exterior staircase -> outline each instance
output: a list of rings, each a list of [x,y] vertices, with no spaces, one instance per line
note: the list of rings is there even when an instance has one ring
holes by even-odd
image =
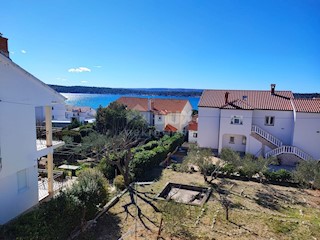
[[[252,130],[251,136],[255,137],[258,140],[272,149],[272,150],[264,154],[265,158],[272,157],[276,157],[280,155],[286,154],[291,154],[303,160],[312,160],[313,158],[308,154],[299,148],[294,146],[289,146],[283,145],[283,142],[279,139],[275,137],[271,134],[259,127],[255,125],[252,125],[252,127],[251,132]]]

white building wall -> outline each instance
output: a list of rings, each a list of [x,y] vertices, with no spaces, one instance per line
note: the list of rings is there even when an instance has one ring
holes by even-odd
[[[248,141],[249,138],[251,133],[252,121],[252,117],[253,111],[251,110],[240,110],[222,109],[221,112],[220,132],[219,135],[219,153],[223,147],[227,147],[230,146],[229,144],[225,146],[223,140],[224,140],[226,136],[234,135],[238,135],[245,136]],[[231,119],[232,121],[233,116],[238,116],[242,118],[242,124],[231,124]],[[246,145],[245,152],[249,152],[249,147],[247,143]],[[239,146],[235,146],[236,148],[240,148]]]
[[[188,133],[188,142],[191,143],[197,143],[198,139],[197,135],[198,133],[197,131],[189,130]]]
[[[216,108],[211,108],[199,107],[198,112],[198,145],[201,147],[205,147],[214,149],[218,149],[219,145],[219,139],[220,117],[220,109]]]
[[[187,127],[189,123],[192,119],[192,107],[189,101],[188,101],[186,105],[179,115],[179,119],[180,125],[178,129],[182,132],[185,128],[186,127]]]
[[[35,107],[21,104],[16,104],[1,102],[0,105],[0,143],[2,162],[2,168],[0,172],[0,224],[1,224],[6,222],[20,213],[25,211],[34,205],[38,203],[37,161],[35,156],[36,150],[36,134],[35,111]],[[23,170],[26,169],[27,175],[27,188],[26,188],[18,192],[17,172]]]
[[[293,145],[294,146],[298,147],[304,151],[309,154],[315,159],[320,159],[320,114],[318,113],[302,113],[298,112],[297,115],[294,132]]]
[[[269,133],[278,138],[286,145],[291,145],[292,143],[293,134],[294,128],[294,122],[293,111],[278,111],[258,110],[254,110],[253,113],[253,118],[252,122],[253,124],[258,126]],[[274,126],[269,126],[265,124],[265,117],[267,116],[274,116]]]
[[[166,123],[166,115],[156,115],[158,114],[154,115],[154,125],[156,130],[159,131],[163,131],[165,127]]]

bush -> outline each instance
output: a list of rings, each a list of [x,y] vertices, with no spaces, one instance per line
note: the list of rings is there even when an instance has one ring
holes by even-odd
[[[320,189],[320,162],[315,160],[311,160],[309,161],[302,161],[297,165],[296,169],[293,173],[293,177],[300,185],[305,186],[311,186],[317,189]]]
[[[119,175],[115,177],[114,182],[115,187],[119,190],[124,190],[126,188],[124,180],[124,177],[121,175]]]
[[[70,234],[75,228],[80,226],[84,220],[87,220],[95,214],[99,206],[103,205],[107,200],[107,193],[103,176],[99,171],[91,169],[83,171],[78,178],[78,182],[72,186],[70,190],[63,191],[56,197],[47,202],[43,203],[36,209],[19,217],[15,220],[7,225],[4,226],[4,239],[55,239],[62,240],[70,238]]]
[[[289,171],[282,169],[281,169],[277,171],[272,171],[268,170],[264,172],[263,173],[263,174],[267,180],[271,181],[275,181],[284,182],[292,180],[292,175]]]
[[[230,175],[236,172],[236,169],[234,165],[229,163],[225,164],[221,169],[221,173],[222,172],[227,175]]]
[[[255,158],[251,155],[246,155],[242,160],[242,164],[239,168],[239,172],[240,176],[243,176],[248,178],[252,178],[255,174],[260,173],[264,171],[268,164],[268,161],[262,158],[254,159]]]
[[[234,164],[232,165],[237,166],[241,165],[241,159],[239,154],[231,149],[232,148],[222,148],[220,156],[220,158],[229,163]]]
[[[76,131],[68,130],[63,130],[62,133],[62,137],[67,136],[71,137],[73,141],[73,142],[80,143],[81,143],[82,138],[80,133]]]
[[[165,160],[169,152],[173,152],[177,147],[183,143],[183,134],[177,133],[171,137],[165,136],[158,141],[152,141],[138,148],[140,150],[133,150],[134,155],[133,160],[130,161],[130,170],[133,177],[137,180],[141,180],[145,178],[147,172],[151,169],[158,166],[161,162]],[[155,147],[151,149],[151,147]]]
[[[99,164],[98,167],[102,173],[103,173],[106,178],[110,180],[113,179],[114,179],[115,176],[116,166],[112,165],[106,161],[106,158],[102,158],[102,159]]]

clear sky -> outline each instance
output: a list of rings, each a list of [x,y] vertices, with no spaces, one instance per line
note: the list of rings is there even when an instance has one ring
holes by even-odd
[[[15,62],[46,83],[64,85],[75,85],[134,88],[149,87],[224,89],[269,89],[270,83],[276,83],[278,89],[300,92],[320,92],[320,0],[142,0],[40,0],[2,0],[1,4],[0,19],[0,32],[9,39],[10,56]]]

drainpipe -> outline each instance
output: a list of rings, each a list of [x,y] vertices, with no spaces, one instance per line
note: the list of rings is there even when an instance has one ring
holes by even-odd
[[[52,107],[50,106],[46,106],[45,109],[45,115],[46,135],[46,144],[47,148],[52,148],[52,121],[51,123],[52,117]],[[47,162],[48,182],[48,192],[50,197],[53,196],[53,154],[52,150],[48,153],[47,158]]]
[[[293,145],[294,141],[295,126],[296,122],[296,109],[292,99],[290,99],[290,102],[292,106],[293,110],[293,126],[292,137],[291,144],[293,147],[294,143]]]

